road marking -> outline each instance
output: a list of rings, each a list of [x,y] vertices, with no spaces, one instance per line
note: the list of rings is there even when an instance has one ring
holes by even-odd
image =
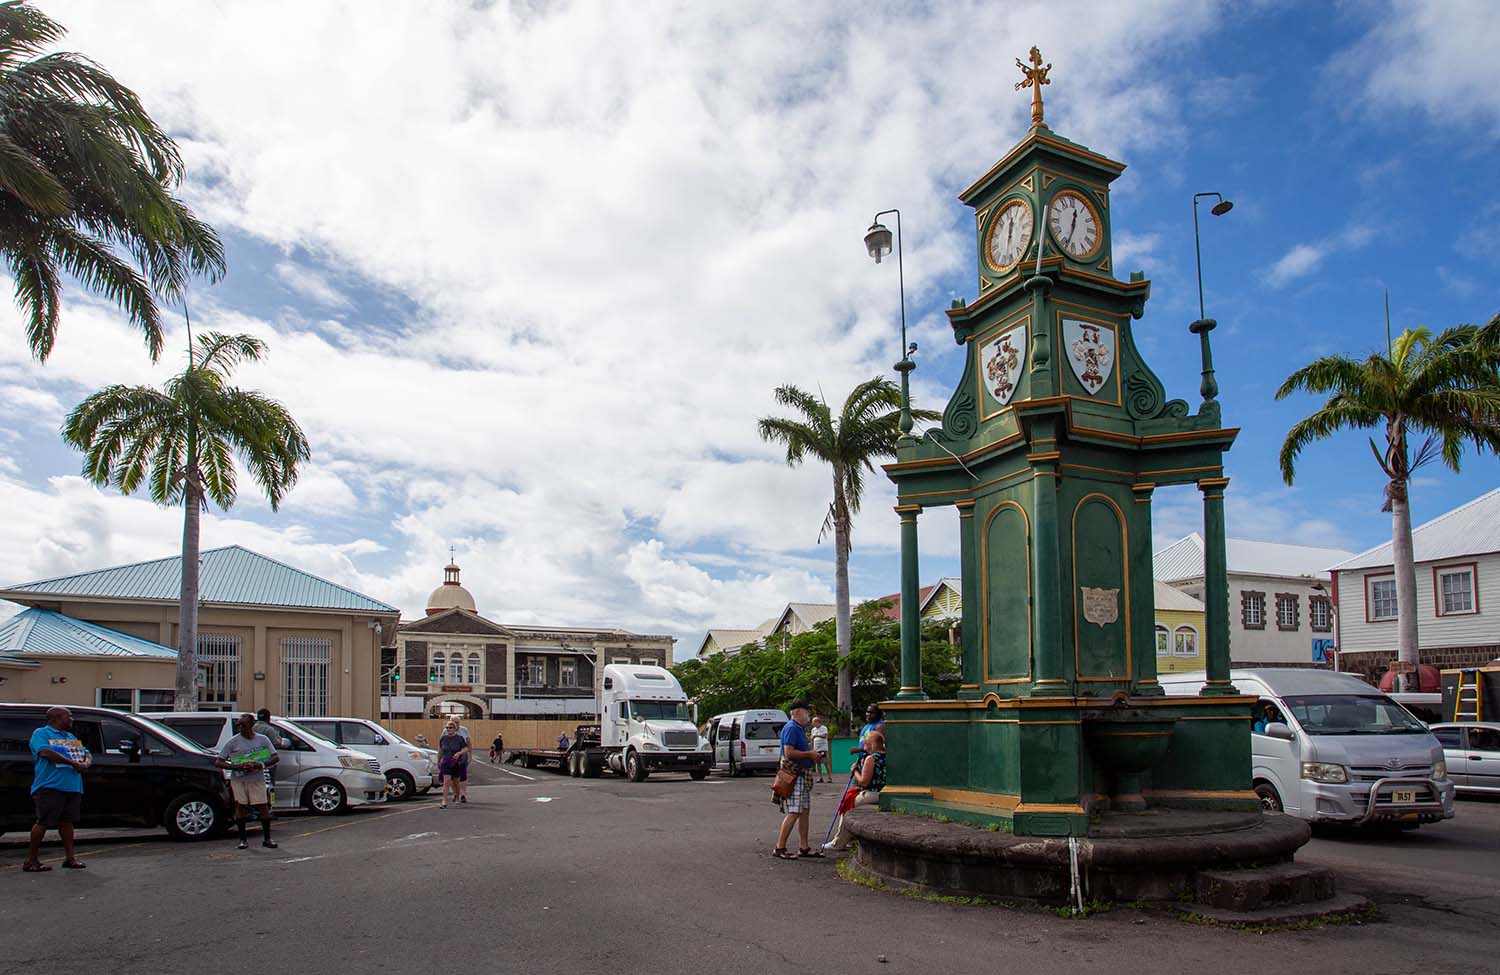
[[[284,864],[291,864],[315,860],[324,858],[321,854],[314,856],[307,856],[281,860],[280,862]]]
[[[501,768],[500,771],[505,772],[510,775],[530,781],[536,781],[535,777],[525,775],[506,768]]]
[[[438,835],[436,831],[428,831],[409,834],[396,842],[410,841]]]
[[[553,797],[535,797],[534,801],[540,803],[548,803],[553,801]]]

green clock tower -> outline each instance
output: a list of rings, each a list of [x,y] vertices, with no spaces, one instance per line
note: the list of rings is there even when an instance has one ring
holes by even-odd
[[[1164,808],[1253,809],[1248,726],[1250,704],[1230,683],[1224,546],[1223,457],[1238,431],[1222,425],[1209,349],[1210,320],[1195,322],[1203,360],[1199,405],[1171,399],[1137,347],[1132,327],[1144,314],[1151,284],[1140,273],[1117,279],[1112,255],[1110,187],[1125,166],[1068,140],[1044,123],[1042,93],[1049,70],[1034,47],[1018,88],[1032,88],[1032,126],[1023,139],[959,197],[974,211],[978,249],[978,296],[948,311],[954,337],[967,356],[962,376],[937,429],[904,438],[887,472],[897,487],[902,535],[902,688],[888,707],[891,774],[881,807],[980,822],[1031,835],[1086,835],[1100,813]],[[1206,554],[1206,687],[1197,697],[1165,697],[1156,680],[1151,513],[1154,493],[1169,488],[1201,492]],[[924,510],[946,505],[957,507],[961,526],[963,679],[957,700],[929,700],[921,687],[918,632],[919,526]]]

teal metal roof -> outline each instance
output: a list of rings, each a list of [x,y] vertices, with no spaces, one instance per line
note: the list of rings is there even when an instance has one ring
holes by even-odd
[[[56,612],[32,608],[24,611],[0,624],[0,655],[8,657],[33,658],[39,656],[68,656],[85,655],[176,660],[179,653],[174,649],[89,622],[69,617]]]
[[[236,545],[200,552],[200,604],[271,606],[391,615],[400,613],[396,608],[352,590]],[[23,603],[47,597],[94,598],[177,603],[181,587],[181,556],[177,556],[16,585],[0,590],[0,597]]]

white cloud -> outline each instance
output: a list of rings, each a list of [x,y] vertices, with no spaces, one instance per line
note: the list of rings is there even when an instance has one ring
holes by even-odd
[[[1375,117],[1387,117],[1395,106],[1422,111],[1438,122],[1470,126],[1486,131],[1492,140],[1500,136],[1500,61],[1495,58],[1495,39],[1500,36],[1500,5],[1488,0],[1438,0],[1434,2],[1390,2],[1371,5],[1365,9],[1371,23],[1368,33],[1332,62],[1334,76],[1359,87],[1362,105]]]
[[[580,4],[531,9],[506,5],[58,3],[48,9],[72,30],[64,46],[89,53],[135,89],[184,147],[192,205],[221,229],[294,254],[312,254],[334,277],[288,260],[265,272],[270,296],[283,284],[342,319],[331,325],[311,311],[268,322],[267,306],[229,307],[208,288],[194,302],[195,327],[254,332],[271,342],[270,359],[243,367],[236,380],[286,402],[312,439],[315,463],[273,522],[247,490],[239,520],[215,518],[216,532],[242,531],[292,561],[419,613],[452,543],[483,611],[518,621],[617,623],[684,634],[713,622],[753,622],[780,601],[823,598],[831,588],[831,545],[816,546],[830,475],[816,463],[791,471],[754,430],[780,382],[824,389],[831,399],[894,362],[895,269],[869,263],[859,240],[874,210],[902,206],[908,299],[972,262],[970,231],[951,198],[1026,131],[1028,101],[953,51],[954,37],[984,37],[989,50],[1021,54],[1037,42],[1056,67],[1047,120],[1071,138],[1117,157],[1181,141],[1180,104],[1150,65],[1215,28],[1218,7],[1181,0],[1151,5],[961,3],[920,11],[862,5],[671,5],[646,18],[632,8]],[[0,311],[0,370],[21,370],[21,385],[66,404],[106,382],[161,382],[180,357],[153,368],[119,317],[72,295],[55,356],[38,372],[21,346],[13,311]],[[0,559],[22,552],[26,564],[104,565],[174,548],[174,518],[124,525],[142,509],[43,484],[39,471],[21,488],[97,512],[96,532],[75,531],[61,515],[0,541]],[[896,550],[891,486],[876,472],[855,535],[856,553]],[[417,310],[394,330],[352,321],[359,283],[401,295]],[[939,319],[914,323],[923,344],[917,391],[938,406],[948,391],[927,387],[934,365],[960,356]],[[923,516],[924,551],[956,552],[956,533]],[[349,535],[374,535],[389,551],[370,553]]]
[[[1299,243],[1290,248],[1284,255],[1263,271],[1265,281],[1274,287],[1281,287],[1317,271],[1326,259],[1337,252],[1357,249],[1365,246],[1373,240],[1375,235],[1373,228],[1364,224],[1354,223],[1338,233],[1320,241]]]
[[[346,310],[352,307],[352,302],[347,296],[331,283],[326,275],[310,267],[282,260],[275,265],[274,274],[290,290],[321,305],[337,309]]]

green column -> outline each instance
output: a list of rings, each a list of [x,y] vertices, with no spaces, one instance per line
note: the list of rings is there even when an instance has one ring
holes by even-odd
[[[1033,622],[1033,681],[1032,696],[1073,696],[1074,668],[1070,645],[1066,643],[1061,617],[1063,603],[1060,587],[1059,523],[1057,503],[1059,454],[1055,451],[1028,455],[1033,467],[1034,513],[1036,522],[1032,525],[1033,575],[1031,587]],[[1049,436],[1056,436],[1049,428]]]
[[[961,570],[961,642],[962,646],[960,698],[977,698],[981,696],[980,623],[980,608],[982,597],[980,590],[980,568],[977,561],[978,543],[974,499],[955,502],[959,515]]]
[[[917,516],[921,509],[920,505],[899,505],[895,509],[901,519],[901,612],[900,629],[901,651],[901,688],[896,696],[896,700],[925,700],[927,696],[922,689],[920,650],[920,578],[918,560]]]
[[[1153,613],[1135,612],[1132,621],[1132,642],[1137,649],[1133,659],[1132,694],[1140,696],[1157,696],[1165,693],[1158,682],[1157,663],[1155,652],[1155,596],[1152,551],[1151,505],[1155,484],[1150,482],[1132,485],[1137,522],[1132,528],[1136,542],[1136,550],[1131,553],[1131,576],[1135,606],[1152,606]]]
[[[1230,681],[1230,644],[1228,614],[1227,560],[1224,507],[1224,491],[1229,478],[1204,478],[1197,483],[1204,498],[1204,562],[1205,642],[1207,681],[1201,693],[1206,696],[1239,694],[1238,690]]]

